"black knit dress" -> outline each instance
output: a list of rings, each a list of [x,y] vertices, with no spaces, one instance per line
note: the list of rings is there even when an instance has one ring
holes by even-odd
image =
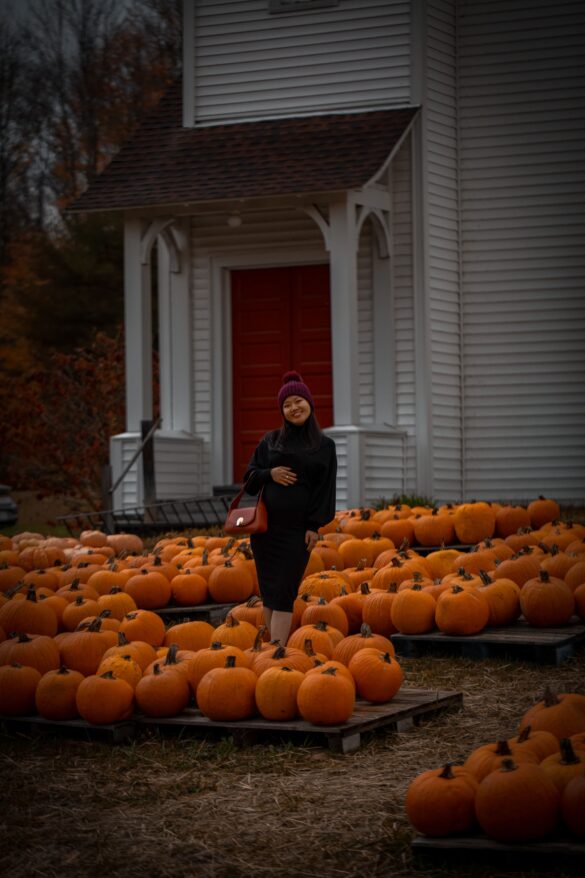
[[[268,531],[250,536],[256,565],[261,595],[265,606],[272,610],[291,612],[309,556],[305,541],[306,530],[316,531],[335,517],[335,490],[337,465],[335,443],[323,434],[320,447],[314,451],[307,450],[300,443],[301,428],[293,427],[285,452],[272,447],[267,434],[259,443],[250,461],[244,480],[249,479],[247,491],[256,495],[264,485],[263,497],[268,511]],[[297,476],[296,483],[287,487],[272,481],[270,470],[278,466],[288,466]]]

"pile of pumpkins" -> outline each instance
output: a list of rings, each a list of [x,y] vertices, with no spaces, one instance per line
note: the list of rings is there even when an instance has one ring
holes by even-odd
[[[242,720],[258,714],[268,720],[288,720],[300,717],[316,725],[334,725],[346,722],[353,713],[356,696],[378,703],[389,701],[398,692],[404,677],[390,640],[372,633],[366,624],[358,634],[346,635],[329,624],[310,621],[310,607],[302,600],[302,618],[286,646],[266,641],[266,628],[253,622],[263,611],[258,597],[235,608],[217,628],[204,621],[185,622],[166,628],[159,615],[141,608],[116,618],[96,616],[75,629],[52,636],[40,633],[35,621],[0,643],[0,716],[25,716],[35,712],[50,720],[68,720],[80,717],[95,725],[119,722],[131,716],[136,709],[148,717],[174,717],[194,702],[209,719],[221,721]],[[48,606],[32,601],[34,607],[52,612]]]
[[[17,663],[41,673],[51,672],[49,702],[63,689],[85,678],[75,710],[94,723],[94,707],[117,699],[97,698],[91,688],[85,708],[82,694],[92,685],[112,687],[130,667],[124,712],[137,706],[146,713],[151,710],[142,693],[170,688],[160,678],[178,670],[185,677],[194,654],[210,649],[213,660],[222,666],[233,658],[216,646],[239,648],[247,657],[226,670],[250,670],[248,708],[272,719],[254,684],[268,649],[276,668],[288,667],[289,691],[316,663],[322,686],[347,690],[344,701],[315,714],[290,694],[288,707],[275,710],[278,717],[300,715],[316,723],[345,721],[338,717],[351,715],[355,693],[370,701],[386,701],[397,692],[403,677],[390,638],[394,633],[417,634],[437,628],[449,634],[470,635],[486,626],[511,624],[522,613],[530,623],[540,626],[565,624],[576,614],[585,619],[585,525],[559,522],[557,502],[540,498],[524,508],[475,502],[437,511],[421,507],[408,512],[416,523],[425,518],[452,517],[458,539],[478,538],[470,552],[444,546],[423,556],[398,532],[395,541],[383,533],[386,525],[407,521],[404,507],[343,510],[321,532],[299,588],[288,645],[266,644],[266,633],[258,637],[264,621],[255,565],[248,541],[219,536],[167,537],[148,550],[138,536],[85,531],[78,538],[45,538],[42,534],[22,533],[11,538],[0,536],[0,667]],[[206,623],[194,622],[167,630],[156,610],[169,605],[194,606],[211,600],[233,605],[225,626],[216,631]],[[0,682],[0,713],[47,710],[45,699],[38,704],[35,675],[19,669],[18,684]],[[173,710],[178,713],[194,697],[203,711],[218,717],[217,707],[209,707],[191,678]],[[28,696],[11,708],[1,692],[20,689]],[[347,642],[366,650],[346,673],[354,656],[346,653]],[[133,655],[136,641],[145,644],[139,656]],[[310,701],[319,707],[328,701],[320,696]],[[342,667],[321,667],[332,659]],[[182,640],[185,631],[200,632]],[[116,659],[115,668],[102,664]],[[29,658],[43,652],[41,661]]]
[[[541,840],[560,827],[580,839],[585,839],[585,695],[574,693],[556,694],[547,689],[543,699],[530,708],[521,719],[517,736],[479,746],[472,751],[462,765],[449,764],[422,773],[412,781],[407,791],[405,805],[408,818],[415,829],[427,836],[444,837],[483,831],[487,837],[500,842],[528,842]]]

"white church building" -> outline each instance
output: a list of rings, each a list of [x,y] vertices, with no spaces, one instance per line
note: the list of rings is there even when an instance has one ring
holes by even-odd
[[[126,432],[110,438],[114,482],[138,447],[141,421],[152,419],[152,296],[157,295],[161,423],[153,441],[157,499],[211,494],[215,486],[239,483],[248,457],[263,432],[279,424],[276,397],[284,371],[297,368],[313,391],[320,423],[337,442],[339,509],[406,492],[445,501],[474,500],[527,501],[542,493],[566,503],[585,502],[585,4],[577,0],[185,0],[183,75],[73,208],[78,211],[123,211],[125,230]],[[140,504],[144,493],[138,461],[114,492],[114,508]],[[151,263],[155,250],[158,275],[153,285]]]

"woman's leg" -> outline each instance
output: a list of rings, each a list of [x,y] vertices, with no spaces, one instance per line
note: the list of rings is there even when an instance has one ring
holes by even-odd
[[[271,614],[270,628],[270,640],[278,640],[282,646],[286,646],[290,631],[292,620],[292,612],[273,610]]]

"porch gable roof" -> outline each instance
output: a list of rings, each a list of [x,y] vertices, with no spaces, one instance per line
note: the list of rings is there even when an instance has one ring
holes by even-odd
[[[376,111],[306,116],[191,128],[182,127],[182,90],[180,81],[174,83],[105,169],[69,208],[70,212],[113,210],[352,189],[361,187],[376,174],[413,120],[419,107],[408,107]]]

